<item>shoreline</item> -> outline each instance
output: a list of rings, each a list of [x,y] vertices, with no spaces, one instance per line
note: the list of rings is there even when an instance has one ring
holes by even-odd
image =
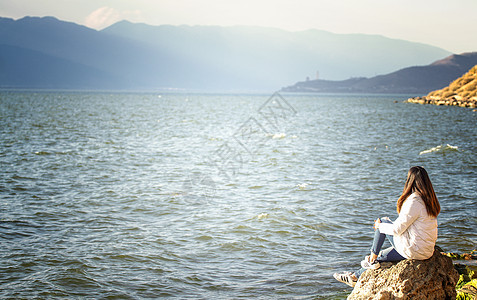
[[[416,97],[410,98],[406,101],[407,103],[422,104],[431,104],[441,106],[456,106],[468,108],[477,108],[477,100],[475,96],[470,99],[464,99],[460,97],[456,97],[454,96],[449,98],[445,98],[433,96],[425,96],[423,97]]]

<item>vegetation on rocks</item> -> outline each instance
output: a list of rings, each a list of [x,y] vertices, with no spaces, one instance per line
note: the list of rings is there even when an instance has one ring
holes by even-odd
[[[459,274],[459,279],[456,285],[457,296],[455,300],[472,300],[477,299],[477,250],[474,250],[469,253],[458,254],[456,253],[442,253],[445,255],[457,261],[461,260],[461,263],[455,263],[454,266]]]
[[[465,107],[476,108],[477,106],[477,64],[465,74],[451,83],[450,85],[442,89],[431,92],[426,96],[422,97],[416,97],[408,99],[408,102],[413,103],[443,105],[449,105]]]

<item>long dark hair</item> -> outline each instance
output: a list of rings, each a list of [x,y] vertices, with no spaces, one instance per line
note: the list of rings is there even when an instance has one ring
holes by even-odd
[[[417,193],[421,197],[425,204],[428,215],[435,217],[440,213],[440,205],[433,188],[432,184],[428,175],[424,168],[419,166],[415,166],[410,168],[408,172],[407,178],[402,195],[399,198],[397,202],[397,210],[399,214],[403,204],[409,196],[413,193]]]

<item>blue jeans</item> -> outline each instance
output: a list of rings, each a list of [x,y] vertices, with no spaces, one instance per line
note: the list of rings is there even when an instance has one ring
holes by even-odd
[[[378,255],[376,260],[379,262],[387,262],[398,261],[406,259],[396,251],[394,243],[393,236],[381,233],[378,228],[375,232],[373,243],[371,250],[372,253]],[[386,238],[388,239],[392,246],[381,251],[383,245]],[[362,268],[355,273],[356,277],[360,278],[360,276],[366,269]],[[381,218],[381,223],[393,223],[387,218]]]

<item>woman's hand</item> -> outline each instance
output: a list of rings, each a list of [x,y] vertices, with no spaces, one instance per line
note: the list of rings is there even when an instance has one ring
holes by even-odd
[[[379,225],[381,222],[382,221],[378,218],[375,222],[373,227],[374,229],[375,230],[379,228]]]

